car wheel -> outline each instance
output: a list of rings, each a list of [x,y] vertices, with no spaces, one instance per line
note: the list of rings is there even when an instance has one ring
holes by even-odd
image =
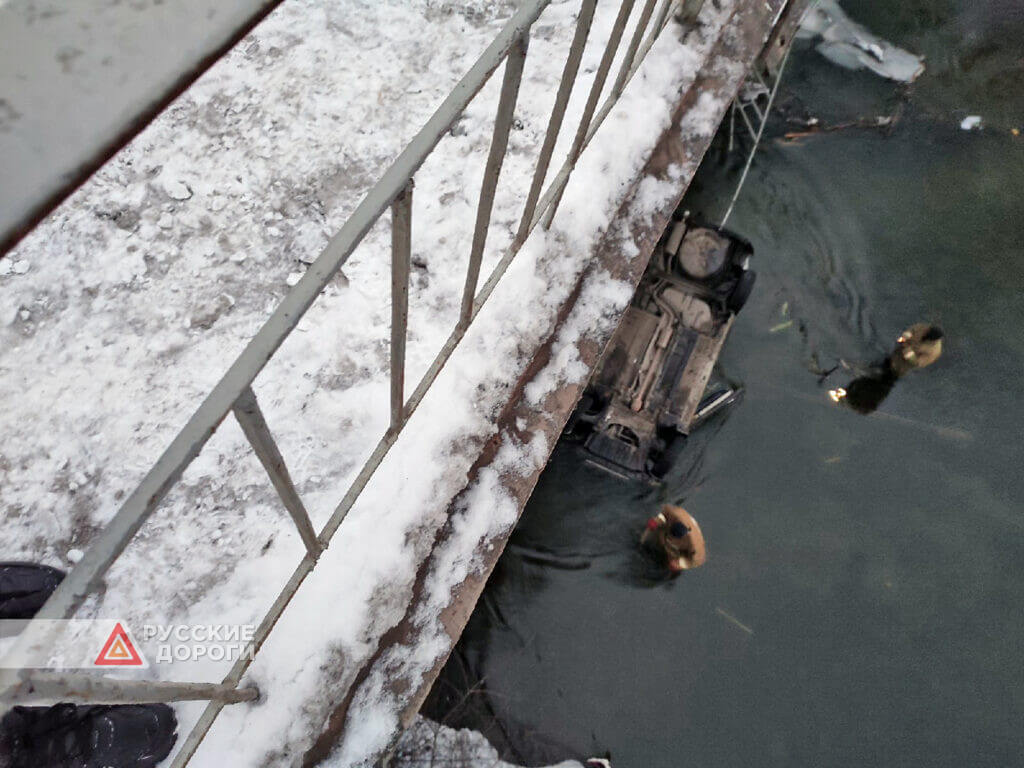
[[[738,313],[746,303],[753,289],[756,279],[756,273],[752,270],[747,270],[742,273],[730,294],[726,302],[727,308],[733,313]]]

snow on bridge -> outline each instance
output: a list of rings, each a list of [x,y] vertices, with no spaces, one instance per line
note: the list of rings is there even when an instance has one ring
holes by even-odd
[[[190,414],[393,159],[511,16],[511,3],[419,1],[287,0],[0,263],[0,398],[3,556],[67,567],[117,510]],[[658,233],[684,191],[719,121],[784,4],[722,0],[707,4],[693,27],[670,22],[579,161],[551,229],[532,233],[270,635],[243,682],[260,688],[259,702],[226,706],[195,754],[192,765],[290,765],[331,755],[331,765],[365,765],[390,744],[400,724],[408,722],[459,632],[604,344],[627,304]],[[256,624],[284,585],[305,549],[236,422],[227,419],[77,615],[124,618],[130,625]],[[375,226],[253,384],[315,529],[320,530],[389,423],[390,221]],[[457,321],[477,202],[501,79],[494,76],[416,174],[406,380],[419,381]],[[480,274],[487,276],[513,241],[579,9],[579,0],[551,3],[534,27]],[[600,3],[555,158],[565,157],[619,6]],[[145,670],[157,679],[221,681],[231,663],[206,657]],[[205,705],[176,704],[183,740]],[[626,38],[648,4],[635,3]]]

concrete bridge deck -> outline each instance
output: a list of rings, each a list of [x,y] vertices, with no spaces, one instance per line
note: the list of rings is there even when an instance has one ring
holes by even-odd
[[[308,757],[313,763],[361,732],[362,703],[390,699],[400,712],[403,727],[411,723],[447,657],[447,652],[430,661],[417,654],[417,648],[435,638],[423,634],[424,617],[437,608],[424,599],[423,587],[449,567],[451,540],[458,535],[459,517],[484,488],[489,495],[512,498],[518,519],[568,419],[621,316],[659,238],[683,196],[722,118],[750,67],[765,50],[766,39],[782,3],[741,10],[729,17],[694,77],[672,107],[671,120],[589,255],[587,264],[558,308],[551,333],[542,341],[509,392],[495,420],[494,430],[467,474],[467,486],[449,503],[449,522],[438,530],[432,549],[419,568],[412,599],[401,622],[381,636],[377,648],[360,669]],[[455,645],[513,529],[503,526],[477,543],[475,554],[481,565],[454,587],[440,614],[449,650]],[[589,323],[594,299],[607,291],[609,281],[630,286],[630,290],[617,292],[611,305],[601,313],[606,322]],[[537,446],[543,457],[532,469],[504,458],[525,446]],[[548,242],[548,251],[556,258],[572,258],[571,244]],[[571,373],[566,370],[566,359],[574,361]]]
[[[269,636],[245,679],[260,688],[259,702],[224,707],[190,764],[314,764],[330,755],[332,765],[365,765],[380,755],[415,712],[456,640],[669,216],[682,196],[730,102],[784,10],[784,1],[756,2],[708,2],[696,27],[670,23],[579,162],[550,230],[531,235]],[[88,543],[196,396],[209,386],[273,300],[351,208],[350,201],[373,182],[372,158],[390,151],[368,124],[402,104],[402,124],[418,125],[432,97],[402,83],[400,62],[379,89],[386,108],[339,104],[336,90],[359,76],[357,60],[339,82],[316,80],[302,99],[284,93],[280,104],[260,102],[268,84],[284,89],[309,67],[322,74],[335,64],[338,25],[376,27],[382,20],[325,14],[325,33],[299,42],[292,35],[308,5],[288,2],[10,255],[10,264],[28,264],[3,285],[18,310],[4,331],[10,341],[1,359],[6,397],[23,395],[4,423],[16,439],[4,452],[6,532],[13,555],[55,562]],[[105,592],[82,609],[92,615],[122,615],[133,623],[251,623],[280,588],[303,548],[238,431],[225,424],[108,575]],[[387,422],[386,340],[389,307],[369,298],[386,281],[387,232],[374,231],[254,386],[317,527]],[[426,369],[441,332],[455,318],[470,231],[453,225],[473,218],[464,187],[477,187],[490,111],[471,107],[451,140],[416,178],[420,220],[434,221],[413,253],[408,377]],[[515,211],[551,101],[521,101],[496,211]],[[465,59],[466,35],[428,39],[411,23],[394,31],[393,51],[411,45],[427,72],[438,58]],[[531,47],[540,60],[568,42],[571,14],[568,4],[554,7]],[[483,274],[514,236],[515,213],[495,216]],[[173,679],[220,680],[225,669],[207,659],[173,671]],[[362,130],[321,142],[347,110]],[[182,735],[200,717],[201,705],[180,704]],[[525,76],[553,86],[559,72],[540,67]],[[610,13],[594,21],[597,38],[613,25]],[[584,56],[583,72],[594,69],[601,47]],[[150,411],[123,407],[135,398],[156,404]],[[438,27],[465,32],[468,25],[447,18]],[[468,40],[485,40],[486,22]]]

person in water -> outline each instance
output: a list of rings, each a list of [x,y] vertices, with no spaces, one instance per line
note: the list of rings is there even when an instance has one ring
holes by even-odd
[[[898,337],[896,347],[888,359],[888,366],[898,378],[913,370],[923,368],[932,364],[941,356],[943,332],[938,326],[922,323],[918,323],[911,326]]]
[[[830,390],[829,395],[834,402],[841,403],[860,413],[868,414],[874,411],[888,395],[899,379],[911,371],[931,365],[941,356],[943,332],[938,326],[925,323],[918,323],[909,327],[898,337],[896,347],[883,361],[866,374],[851,381],[846,387]]]
[[[641,538],[641,544],[652,547],[665,558],[667,566],[671,572],[675,574],[701,566],[706,560],[706,549],[701,529],[694,518],[681,507],[665,504],[658,515],[649,519]]]

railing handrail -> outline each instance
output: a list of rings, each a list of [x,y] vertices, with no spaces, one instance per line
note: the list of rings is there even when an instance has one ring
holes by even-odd
[[[526,0],[475,63],[373,187],[297,283],[288,292],[269,319],[262,326],[136,488],[39,612],[38,619],[68,619],[123,549],[216,430],[241,395],[250,387],[263,368],[378,219],[403,189],[447,131],[551,0]]]

